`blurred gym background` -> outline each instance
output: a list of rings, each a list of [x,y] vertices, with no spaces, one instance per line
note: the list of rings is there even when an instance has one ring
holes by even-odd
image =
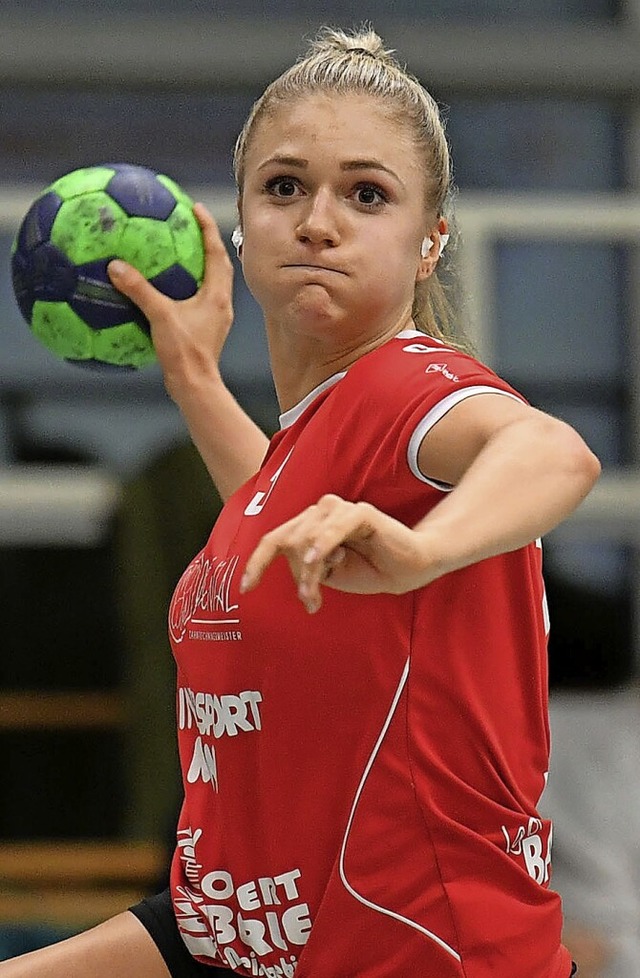
[[[640,0],[353,0],[349,5],[333,0],[55,0],[3,0],[0,34],[0,602],[3,636],[0,670],[0,960],[99,921],[163,884],[180,790],[173,730],[173,668],[165,633],[167,601],[184,566],[205,540],[219,504],[155,368],[138,373],[97,373],[58,362],[31,338],[12,299],[8,258],[15,229],[34,196],[56,177],[79,166],[111,161],[137,162],[167,173],[211,207],[228,239],[236,218],[230,152],[252,101],[323,23],[350,28],[368,19],[443,105],[453,152],[461,244],[458,256],[469,332],[481,356],[538,405],[575,425],[604,463],[603,479],[582,509],[544,543],[552,624],[551,661],[554,758],[545,811],[556,819],[554,884],[565,897],[568,941],[582,959],[581,978],[634,978],[640,971],[640,705],[637,700],[640,582],[640,370]],[[226,380],[248,411],[269,431],[278,423],[260,316],[237,271],[236,323],[223,358]]]

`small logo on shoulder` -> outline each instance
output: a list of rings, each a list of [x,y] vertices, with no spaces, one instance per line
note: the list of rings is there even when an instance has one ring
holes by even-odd
[[[452,382],[455,383],[459,382],[459,377],[448,369],[448,365],[445,363],[431,363],[425,368],[425,373],[433,373],[438,372]]]

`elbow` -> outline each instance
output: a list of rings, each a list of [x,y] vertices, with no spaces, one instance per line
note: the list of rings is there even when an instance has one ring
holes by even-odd
[[[589,493],[601,474],[601,464],[599,460],[575,430],[561,422],[563,430],[562,435],[562,454],[567,473],[574,482],[579,500],[583,499]]]
[[[601,473],[601,463],[595,454],[585,444],[580,458],[576,464],[578,471],[579,477],[582,481],[583,488],[582,499],[589,493],[597,481]]]
[[[585,446],[587,458],[585,461],[585,473],[588,479],[589,479],[588,490],[590,490],[596,482],[601,474],[602,468],[600,461],[594,453],[586,446]]]

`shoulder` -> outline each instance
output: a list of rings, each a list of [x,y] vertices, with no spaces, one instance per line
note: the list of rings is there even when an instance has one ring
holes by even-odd
[[[357,361],[337,386],[330,403],[329,427],[331,434],[327,449],[335,467],[357,456],[359,472],[366,472],[369,482],[380,481],[388,495],[390,485],[404,485],[408,492],[426,483],[440,493],[451,487],[435,479],[424,478],[418,460],[418,452],[427,433],[459,403],[478,394],[492,392],[524,400],[510,385],[472,355],[415,331],[405,331]]]
[[[409,406],[413,408],[421,406],[426,410],[447,399],[457,400],[488,389],[499,391],[523,399],[505,380],[471,354],[414,330],[406,330],[357,362],[347,373],[344,394],[364,400],[382,410],[385,405],[392,410]]]

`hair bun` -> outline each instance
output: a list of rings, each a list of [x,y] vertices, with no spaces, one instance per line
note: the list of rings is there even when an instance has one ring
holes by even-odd
[[[393,52],[385,48],[384,44],[380,36],[371,27],[363,26],[362,28],[348,32],[328,27],[322,29],[310,48],[309,55],[324,53],[341,54],[353,53],[372,57],[386,63],[395,63]]]

